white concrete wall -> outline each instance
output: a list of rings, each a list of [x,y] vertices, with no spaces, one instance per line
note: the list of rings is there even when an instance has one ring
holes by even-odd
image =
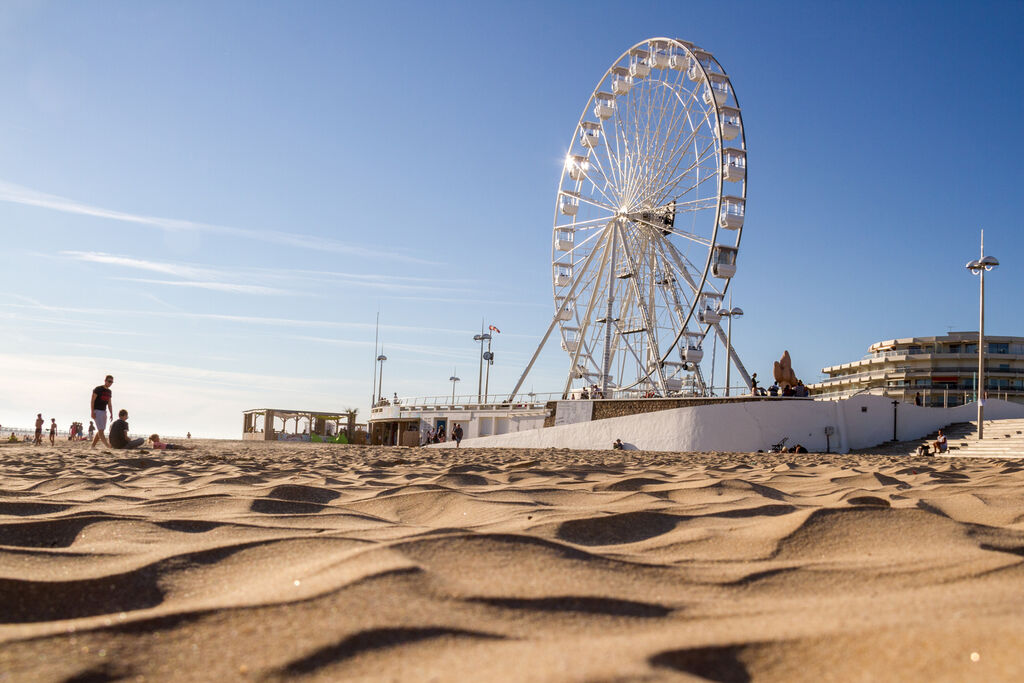
[[[835,427],[830,446],[833,452],[845,452],[851,449],[871,447],[891,439],[893,432],[893,407],[890,398],[862,395],[838,401],[760,401],[690,407],[510,433],[486,437],[464,439],[463,447],[515,447],[608,449],[617,437],[631,449],[662,451],[718,451],[751,452],[765,449],[787,436],[787,445],[802,444],[811,452],[824,452],[826,448],[825,426]],[[977,417],[974,403],[950,409],[919,407],[901,402],[897,408],[897,437],[902,440],[920,438],[950,423],[969,421]],[[1024,418],[1024,405],[991,399],[986,404],[986,419]],[[454,443],[445,443],[436,447],[454,447]]]

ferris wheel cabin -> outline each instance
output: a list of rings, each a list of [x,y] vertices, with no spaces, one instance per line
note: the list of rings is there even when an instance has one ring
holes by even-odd
[[[682,349],[682,357],[684,361],[695,365],[700,364],[703,358],[704,354],[703,350],[700,345],[702,337],[699,333],[686,332],[686,336],[687,340],[685,348]]]
[[[603,121],[608,119],[615,114],[615,96],[611,93],[602,91],[595,94],[595,102],[594,113],[595,117]]]
[[[631,77],[641,79],[646,78],[650,73],[651,68],[648,59],[650,53],[645,50],[639,49],[630,50],[631,58],[629,73]]]
[[[716,105],[721,106],[728,100],[729,92],[729,80],[727,76],[715,73],[709,73],[709,82],[705,88],[703,95],[704,102],[710,106]]]
[[[723,152],[722,174],[724,179],[729,182],[740,182],[746,179],[746,151],[734,148],[725,148]]]
[[[713,254],[712,271],[713,276],[719,278],[728,279],[734,276],[736,271],[736,258],[738,249],[734,247],[723,245],[715,245]]]
[[[618,96],[627,94],[631,88],[633,84],[629,71],[626,67],[614,67],[612,70],[613,75],[611,83],[613,93]]]
[[[739,134],[742,126],[740,114],[740,110],[736,108],[724,105],[720,107],[720,135],[725,140],[734,140]]]
[[[745,201],[743,198],[732,196],[723,197],[720,224],[722,228],[733,230],[741,228],[744,224],[745,208]]]
[[[689,61],[687,73],[687,77],[692,81],[697,83],[704,79],[704,71],[712,71],[714,62],[711,53],[696,47],[692,52],[693,57]]]
[[[580,193],[567,190],[564,190],[560,205],[561,213],[568,216],[574,216],[578,213]]]
[[[700,296],[699,302],[698,317],[698,321],[702,324],[710,325],[719,322],[721,318],[720,310],[724,296],[720,293],[714,292],[706,292]]]
[[[585,121],[581,123],[581,134],[580,141],[583,146],[587,148],[592,149],[600,143],[601,129],[600,124],[593,122]]]
[[[590,162],[586,156],[578,155],[568,155],[566,162],[569,175],[572,180],[579,181],[583,180],[590,168]]]

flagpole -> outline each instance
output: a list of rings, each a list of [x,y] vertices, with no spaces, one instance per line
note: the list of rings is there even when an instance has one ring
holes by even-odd
[[[375,396],[377,389],[377,379],[376,375],[377,369],[378,344],[379,338],[379,319],[380,311],[378,310],[376,318],[375,341],[373,357],[373,378],[371,388],[371,400],[370,405],[372,409],[376,402]]]

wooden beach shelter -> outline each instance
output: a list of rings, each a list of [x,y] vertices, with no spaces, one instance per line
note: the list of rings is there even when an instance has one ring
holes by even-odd
[[[362,432],[356,422],[357,409],[328,412],[288,409],[252,409],[243,412],[243,440],[264,440],[271,441],[291,438],[315,441],[330,441],[336,443],[355,443]]]

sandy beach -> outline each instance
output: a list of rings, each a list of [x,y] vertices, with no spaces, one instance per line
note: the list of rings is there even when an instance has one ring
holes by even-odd
[[[56,448],[0,445],[0,681],[213,680],[688,680],[1020,680],[1024,675],[1024,464],[1020,461],[848,455],[684,454],[563,450],[444,450],[198,440],[192,452],[112,452],[64,442]]]

